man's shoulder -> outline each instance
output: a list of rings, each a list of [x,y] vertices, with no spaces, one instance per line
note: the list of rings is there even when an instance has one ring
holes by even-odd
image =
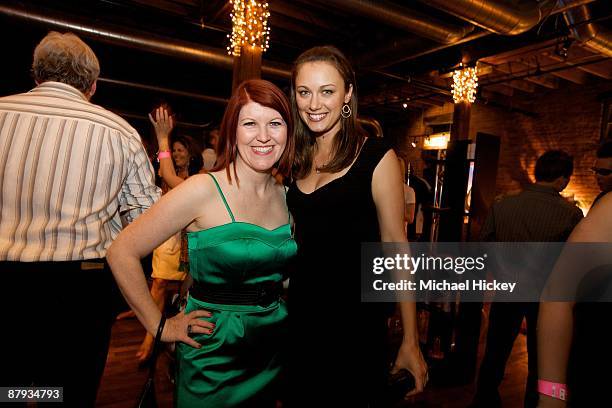
[[[46,92],[44,91],[34,92],[37,88],[28,92],[0,97],[0,110],[12,111],[18,113],[72,119],[79,121],[87,121],[92,122],[100,126],[114,130],[129,138],[134,138],[140,141],[140,137],[135,129],[123,118],[109,110],[88,100],[71,97],[66,97],[58,92]]]
[[[493,202],[493,207],[498,208],[502,208],[506,206],[511,205],[518,203],[523,199],[522,195],[524,191],[512,191],[505,194],[500,197],[496,197],[494,204]]]
[[[20,93],[8,95],[0,96],[0,103],[9,103],[14,100],[21,100],[26,99],[26,101],[30,94],[27,92],[23,92],[25,93]]]
[[[532,189],[524,189],[520,191],[508,194],[494,204],[494,207],[498,210],[522,208],[534,210],[534,208],[556,208],[565,212],[571,215],[581,215],[582,211],[576,206],[570,203],[557,193],[556,195]]]
[[[100,116],[102,118],[111,122],[115,125],[114,127],[121,131],[121,133],[129,137],[134,137],[140,141],[140,137],[138,133],[127,121],[117,114],[99,105],[88,102],[92,109],[94,109]]]

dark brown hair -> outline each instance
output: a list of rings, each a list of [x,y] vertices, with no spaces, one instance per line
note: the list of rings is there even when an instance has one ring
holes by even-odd
[[[220,126],[219,137],[217,148],[217,161],[211,172],[226,169],[228,178],[231,183],[230,166],[233,162],[235,176],[238,183],[235,160],[238,154],[236,133],[239,115],[242,108],[251,101],[275,110],[281,115],[287,127],[287,140],[285,149],[278,162],[276,169],[278,174],[285,178],[289,177],[294,157],[295,148],[293,135],[293,121],[288,99],[284,93],[275,85],[268,81],[257,79],[251,79],[243,82],[237,87],[229,101]]]
[[[171,145],[172,151],[174,147],[174,143],[179,143],[183,145],[187,151],[189,155],[189,159],[187,171],[189,176],[199,173],[203,166],[202,150],[193,138],[189,136],[183,135],[173,136],[171,140]]]
[[[537,159],[535,167],[535,177],[537,182],[552,182],[561,177],[565,177],[569,179],[573,173],[573,157],[564,151],[560,150],[548,150]]]
[[[310,62],[327,62],[335,67],[344,81],[345,91],[346,93],[352,84],[352,95],[348,104],[352,112],[348,118],[341,117],[341,129],[335,137],[332,153],[332,157],[328,164],[320,168],[320,171],[329,172],[337,172],[351,165],[358,154],[361,146],[365,140],[365,133],[357,122],[357,109],[358,105],[355,74],[349,61],[340,50],[332,46],[318,46],[310,49],[301,54],[294,63],[292,73],[290,100],[295,124],[294,136],[296,149],[295,153],[294,176],[298,179],[305,177],[311,169],[315,144],[315,138],[300,118],[296,98],[296,82],[297,73],[301,65]]]

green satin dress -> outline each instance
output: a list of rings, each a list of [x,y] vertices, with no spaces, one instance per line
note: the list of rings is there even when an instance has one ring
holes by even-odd
[[[188,297],[186,313],[199,309],[205,309],[214,313],[210,319],[216,326],[212,334],[197,334],[192,337],[203,346],[199,350],[180,342],[177,347],[177,369],[175,403],[179,407],[201,407],[272,406],[279,395],[279,384],[284,361],[283,352],[287,337],[287,311],[284,301],[279,299],[266,306],[248,305],[215,304]],[[202,284],[257,284],[267,282],[282,282],[289,260],[296,255],[297,247],[292,235],[289,223],[272,230],[250,223],[236,221],[219,185],[211,174],[232,221],[226,224],[196,232],[188,233],[190,272],[195,282]]]

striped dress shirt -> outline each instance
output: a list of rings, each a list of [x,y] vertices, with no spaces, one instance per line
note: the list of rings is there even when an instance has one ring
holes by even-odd
[[[583,218],[582,211],[577,207],[567,202],[554,188],[537,184],[527,185],[520,194],[508,196],[494,204],[489,212],[481,233],[481,241],[514,242],[565,242],[574,228]]]
[[[117,115],[89,102],[80,91],[66,84],[55,82],[44,82],[29,92],[0,98],[0,261],[19,261],[23,262],[84,260],[104,257],[107,249],[122,227],[122,220],[130,222],[153,204],[160,196],[159,189],[155,186],[153,169],[136,130]]]

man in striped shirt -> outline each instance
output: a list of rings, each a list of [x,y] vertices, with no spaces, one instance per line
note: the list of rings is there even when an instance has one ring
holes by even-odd
[[[51,32],[39,43],[34,52],[33,75],[38,86],[29,92],[0,98],[0,277],[4,290],[0,300],[0,311],[4,325],[0,343],[0,386],[62,386],[65,405],[83,407],[93,406],[106,359],[117,291],[113,278],[104,260],[107,249],[122,227],[151,206],[161,195],[154,183],[154,173],[136,130],[120,117],[89,101],[96,89],[99,64],[94,52],[75,35]]]

